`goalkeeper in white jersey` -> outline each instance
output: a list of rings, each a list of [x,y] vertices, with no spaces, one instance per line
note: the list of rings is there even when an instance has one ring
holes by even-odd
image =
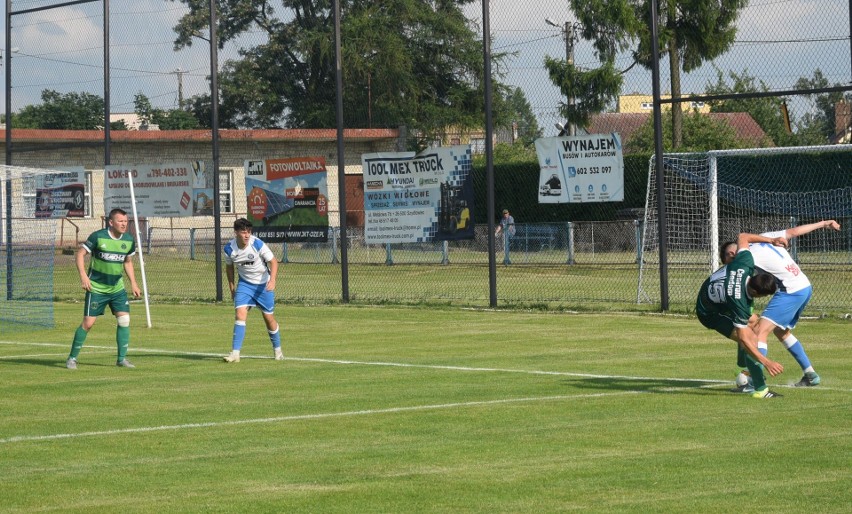
[[[258,306],[262,313],[273,349],[275,360],[283,360],[279,327],[274,317],[274,292],[278,267],[278,263],[269,247],[261,240],[252,235],[252,223],[243,217],[235,221],[234,226],[235,238],[226,244],[224,248],[226,271],[229,287],[235,306],[235,319],[232,343],[232,350],[228,356],[224,357],[224,362],[235,363],[240,361],[240,353],[245,336],[247,314],[251,307]],[[240,280],[235,284],[235,267]]]
[[[759,351],[764,355],[768,352],[767,339],[770,332],[774,333],[801,367],[804,374],[802,379],[794,385],[798,387],[818,386],[821,378],[815,371],[801,343],[791,332],[812,296],[812,284],[786,250],[763,243],[752,243],[749,247],[754,259],[755,267],[774,276],[778,282],[778,292],[775,293],[762,313],[756,330]],[[790,239],[824,227],[839,231],[841,226],[834,220],[825,220],[820,222],[762,234],[767,237],[784,237]],[[736,244],[726,243],[722,249],[723,260],[726,264],[731,261],[736,253]]]

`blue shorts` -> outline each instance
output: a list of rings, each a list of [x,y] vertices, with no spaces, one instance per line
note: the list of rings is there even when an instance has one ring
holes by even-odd
[[[252,284],[241,280],[238,284],[234,295],[235,308],[260,306],[261,311],[266,314],[272,314],[274,311],[274,291],[266,291],[266,284]]]
[[[808,303],[812,295],[812,285],[806,288],[793,293],[788,293],[781,291],[775,293],[762,313],[761,317],[767,319],[777,326],[784,329],[793,329],[796,325],[800,316]]]

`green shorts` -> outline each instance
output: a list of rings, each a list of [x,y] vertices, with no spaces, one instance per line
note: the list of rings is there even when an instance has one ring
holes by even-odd
[[[711,314],[699,312],[697,316],[702,325],[707,328],[715,330],[726,338],[729,338],[735,329],[735,327],[732,319],[722,314],[717,313]]]
[[[115,293],[109,294],[105,294],[87,291],[85,295],[84,304],[84,316],[96,317],[104,314],[106,306],[109,305],[111,311],[114,315],[118,312],[130,312],[130,307],[126,290],[123,289]]]

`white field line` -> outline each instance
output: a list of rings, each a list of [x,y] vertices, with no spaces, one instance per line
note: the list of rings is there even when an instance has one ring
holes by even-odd
[[[618,392],[582,394],[580,395],[565,395],[499,399],[493,400],[410,406],[328,413],[296,415],[238,420],[127,428],[123,429],[31,436],[16,436],[0,439],[0,444],[57,440],[116,435],[205,428],[211,428],[266,423],[277,423],[293,421],[316,420],[345,417],[390,414],[445,409],[476,407],[517,403],[557,401],[639,394],[643,391],[620,391]]]
[[[631,375],[618,375],[596,374],[556,371],[532,370],[509,368],[473,367],[457,366],[403,363],[376,361],[363,361],[285,356],[285,360],[297,362],[311,362],[331,364],[428,369],[471,372],[510,373],[522,374],[587,378],[631,380],[636,381],[649,381],[654,380],[671,382],[694,383],[698,382],[706,384],[710,387],[721,385],[733,385],[733,380],[693,378],[639,376]],[[193,352],[174,350],[143,348],[131,348],[130,352],[194,356],[219,358],[224,356],[224,353]],[[63,347],[68,346],[54,343],[28,343],[4,341],[0,341],[0,345],[30,345],[34,346]],[[852,390],[841,388],[835,388],[820,386],[816,390],[852,392]],[[255,356],[241,355],[241,359],[272,359],[272,356]],[[84,347],[99,350],[115,350],[110,346],[93,346]],[[783,387],[792,388],[792,384],[778,384],[773,387]]]
[[[711,384],[731,384],[732,380],[674,378],[595,374],[555,371],[531,370],[504,368],[474,367],[401,363],[377,361],[363,361],[285,356],[285,360],[300,362],[310,362],[349,365],[376,366],[410,368],[432,369],[471,372],[493,372],[556,376],[564,376],[585,378],[622,379],[641,381],[654,380],[659,380],[690,383],[699,382]],[[224,357],[224,353],[189,352],[185,351],[131,347],[129,354],[136,352],[208,357]],[[52,343],[27,343],[0,341],[0,344],[15,345],[54,346],[69,346]],[[272,356],[255,356],[241,355],[241,359],[272,359]],[[84,349],[114,349],[114,347],[100,346],[85,346]]]

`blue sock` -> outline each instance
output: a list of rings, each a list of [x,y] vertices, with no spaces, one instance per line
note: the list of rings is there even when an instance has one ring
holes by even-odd
[[[270,340],[272,343],[273,349],[277,349],[281,347],[280,330],[280,325],[273,331],[268,331]]]
[[[245,321],[235,321],[234,326],[233,338],[232,343],[232,349],[237,351],[241,350],[242,345],[245,337],[246,329],[246,325]]]
[[[805,352],[804,348],[797,339],[795,343],[787,348],[789,352],[794,358],[803,370],[808,369],[811,365],[811,363]]]

